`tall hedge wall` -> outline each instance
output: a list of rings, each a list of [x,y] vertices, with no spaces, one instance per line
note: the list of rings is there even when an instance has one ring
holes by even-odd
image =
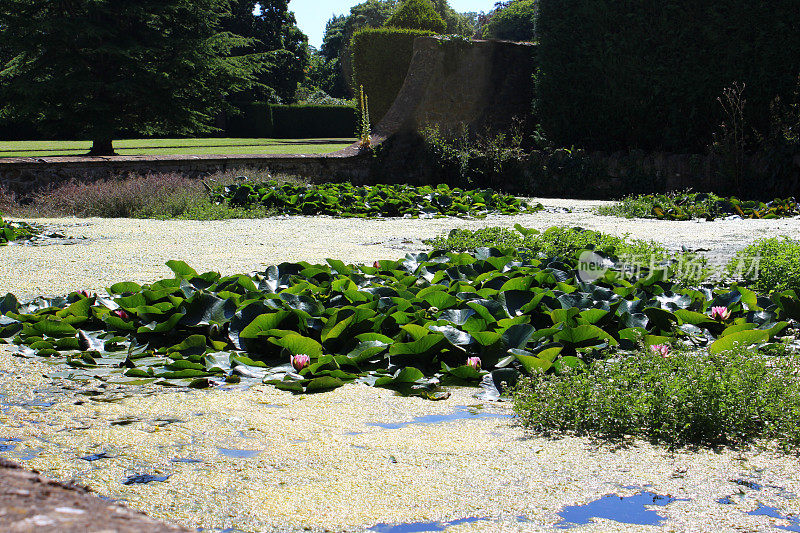
[[[349,138],[355,136],[358,122],[356,109],[348,106],[301,105],[272,105],[272,111],[274,126],[274,134],[276,138]]]
[[[768,118],[768,103],[774,96],[792,94],[800,66],[800,2],[796,0],[773,0],[765,3],[748,0],[716,0],[712,3],[694,0],[540,0],[539,36],[540,40],[540,71],[537,82],[538,110],[544,129],[555,142],[563,146],[577,145],[597,149],[614,149],[632,147],[675,151],[698,150],[707,145],[722,116],[716,98],[735,81],[745,83],[746,111],[752,125],[763,129]]]
[[[255,103],[241,103],[236,106],[238,108],[239,114],[229,116],[227,121],[226,136],[237,138],[270,138],[274,137],[274,127],[272,110],[270,104],[254,102]]]
[[[413,54],[413,40],[420,36],[436,35],[430,31],[387,28],[380,29],[364,29],[355,33],[352,40],[354,83],[357,94],[359,86],[363,86],[369,101],[370,118],[371,124],[377,124],[390,108],[404,82]]]

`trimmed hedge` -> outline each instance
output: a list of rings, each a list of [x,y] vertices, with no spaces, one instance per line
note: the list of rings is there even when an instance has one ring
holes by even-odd
[[[370,120],[373,125],[378,123],[388,111],[398,94],[406,77],[413,54],[413,44],[416,37],[436,35],[430,31],[388,28],[375,29],[367,28],[354,33],[351,46],[354,72],[354,86],[357,92],[362,85],[369,101]]]
[[[389,27],[432,31],[441,34],[445,32],[448,27],[442,18],[435,10],[429,0],[405,0],[402,4],[388,20],[385,25]]]
[[[272,105],[272,110],[274,125],[274,137],[279,138],[348,138],[356,135],[358,121],[357,112],[354,107],[346,106],[304,105]]]
[[[538,110],[545,132],[556,145],[608,150],[635,148],[674,151],[699,151],[708,145],[723,116],[717,97],[734,82],[745,83],[746,113],[751,126],[765,132],[769,115],[768,104],[777,95],[791,95],[800,67],[800,4],[797,0],[757,2],[750,0],[719,0],[711,3],[694,0],[664,0],[658,3],[629,0],[541,0],[537,31],[540,39],[540,74],[538,78]]]
[[[348,106],[311,105],[272,105],[264,103],[251,103],[238,106],[242,114],[229,117],[226,132],[226,136],[240,138],[347,138],[355,136],[358,120],[356,108]]]
[[[269,104],[256,102],[236,105],[241,114],[230,116],[228,118],[226,130],[226,136],[234,138],[270,138],[274,137],[274,126],[272,110]]]

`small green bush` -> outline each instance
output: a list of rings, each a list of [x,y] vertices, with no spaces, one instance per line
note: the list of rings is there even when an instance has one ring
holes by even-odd
[[[436,35],[431,31],[389,28],[372,29],[367,27],[355,33],[352,40],[352,53],[354,76],[354,87],[358,88],[362,86],[369,100],[370,120],[371,124],[378,124],[394,102],[405,80],[412,57],[414,40],[418,37]]]
[[[736,278],[743,278],[751,283],[753,288],[758,292],[767,293],[774,291],[781,292],[788,290],[793,290],[800,293],[800,241],[791,239],[785,236],[781,238],[769,238],[761,239],[750,245],[738,253],[727,265],[727,271],[730,276]]]
[[[517,41],[536,41],[536,22],[539,0],[519,0],[496,12],[484,29],[483,36],[487,38]]]
[[[310,105],[271,105],[274,124],[274,134],[275,138],[297,139],[320,138],[347,138],[355,136],[357,128],[358,118],[356,109],[352,106]]]
[[[387,21],[385,26],[406,29],[431,31],[440,34],[444,33],[447,29],[447,25],[440,15],[436,12],[429,0],[405,0],[395,12]]]
[[[776,439],[784,448],[797,448],[800,442],[800,355],[771,356],[753,351],[738,350],[715,355],[679,353],[666,357],[646,353],[594,362],[586,371],[534,376],[521,382],[515,397],[515,410],[523,425],[533,433],[590,435],[611,439],[621,439],[629,435],[675,446],[694,444],[702,445],[741,444],[754,439]]]

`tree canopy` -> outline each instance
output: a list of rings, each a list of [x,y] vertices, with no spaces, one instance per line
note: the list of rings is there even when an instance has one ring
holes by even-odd
[[[298,85],[303,79],[309,63],[308,38],[297,28],[295,16],[288,8],[289,0],[231,0],[231,15],[223,20],[222,30],[251,39],[248,44],[233,51],[235,56],[258,54],[262,66],[256,74],[257,84],[250,90],[243,94],[232,95],[235,99],[247,101],[287,101],[293,98]]]
[[[537,39],[536,30],[536,19],[538,15],[538,0],[514,0],[506,3],[499,3],[494,11],[489,15],[487,23],[483,30],[483,37],[490,38],[517,41],[533,41]]]
[[[442,18],[434,9],[429,0],[404,0],[400,7],[395,11],[386,23],[386,26],[409,29],[433,31],[437,33],[444,33],[448,27]]]

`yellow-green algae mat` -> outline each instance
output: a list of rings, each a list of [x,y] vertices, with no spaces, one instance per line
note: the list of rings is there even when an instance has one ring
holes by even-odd
[[[656,510],[665,519],[656,526],[634,526],[638,530],[694,530],[759,529],[789,523],[775,518],[746,514],[763,504],[780,508],[784,514],[800,513],[800,471],[798,458],[771,451],[699,450],[673,451],[643,443],[620,447],[597,444],[585,438],[528,438],[514,422],[508,403],[482,405],[472,397],[475,389],[452,389],[451,398],[440,402],[397,396],[389,390],[351,385],[324,394],[297,396],[263,385],[231,390],[173,390],[151,385],[137,387],[56,381],[44,376],[54,368],[42,362],[14,358],[9,346],[0,346],[0,437],[7,444],[1,454],[54,477],[88,485],[101,496],[123,501],[158,518],[200,528],[236,528],[243,531],[286,531],[303,530],[362,531],[380,523],[439,523],[434,530],[465,517],[482,518],[445,527],[446,531],[549,531],[562,520],[557,513],[566,506],[587,503],[609,494],[633,495],[643,490],[679,499]],[[633,526],[598,518],[577,531],[629,531]],[[164,482],[122,484],[139,473],[166,478]],[[451,413],[468,413],[439,423],[403,423]],[[747,489],[746,480],[756,480],[762,490]],[[729,506],[717,501],[728,497]]]

